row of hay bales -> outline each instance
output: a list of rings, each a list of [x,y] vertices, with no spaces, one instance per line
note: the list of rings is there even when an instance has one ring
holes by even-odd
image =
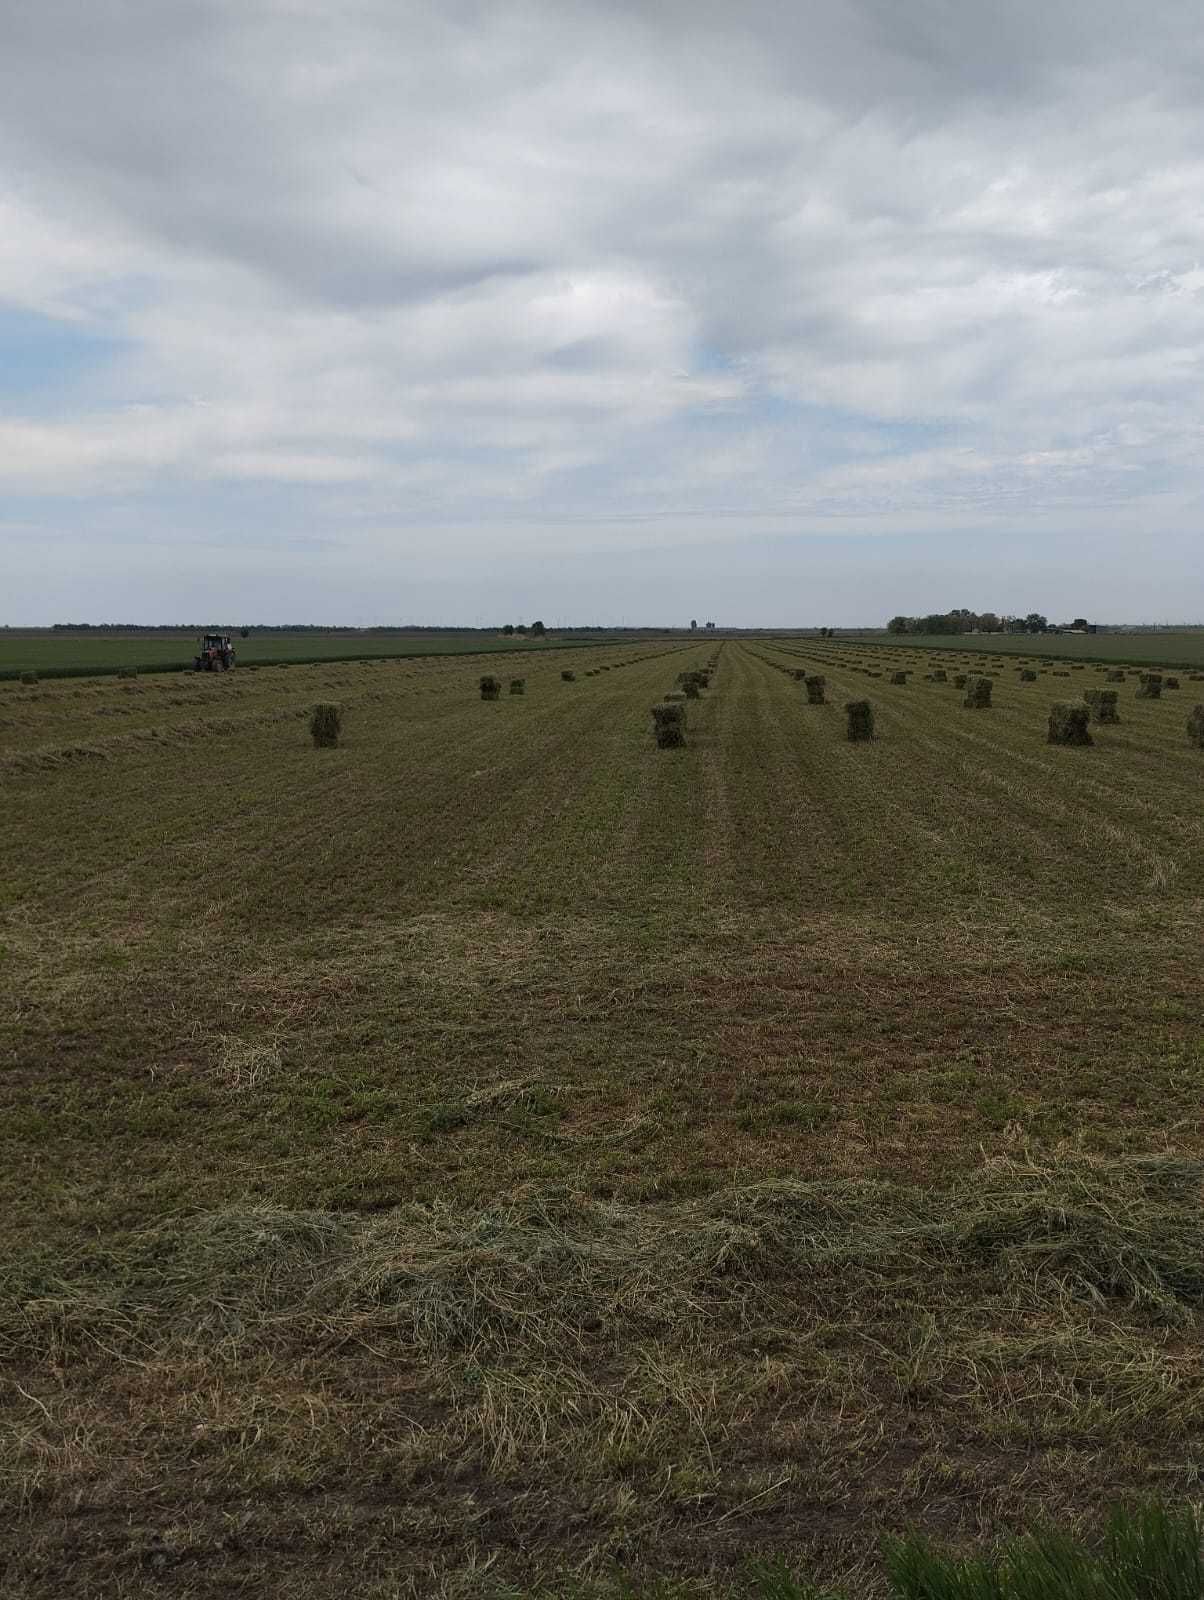
[[[1103,675],[1121,670],[1099,662],[1074,662],[1062,657],[1001,654],[978,650],[968,651],[952,643],[943,650],[917,647],[843,644],[829,645],[795,651],[782,645],[786,653],[802,655],[819,663],[861,672],[868,676],[879,676],[901,667],[910,672],[922,668],[942,667],[981,671],[985,666],[997,670],[1022,669],[1063,677],[1092,669]],[[1204,671],[1187,673],[1189,681],[1204,682]],[[1141,677],[1143,668],[1131,668],[1123,675]]]
[[[663,701],[651,708],[654,738],[657,748],[664,749],[680,748],[686,744],[687,702],[699,699],[712,685],[713,678],[718,666],[718,655],[711,658],[703,668],[686,670],[677,675],[674,688],[667,692]]]
[[[502,681],[492,675],[484,675],[479,680],[480,698],[484,701],[495,701],[501,697]],[[628,660],[598,665],[584,671],[583,676],[589,678],[655,658],[655,656],[642,656]],[[512,678],[509,683],[509,695],[524,695],[526,691],[526,678]],[[560,671],[561,682],[571,683],[577,680],[577,671],[565,668]],[[670,652],[658,652],[655,654],[664,654]]]
[[[1070,746],[1088,746],[1094,743],[1089,729],[1092,721],[1104,726],[1119,724],[1118,690],[1095,688],[1085,690],[1082,702],[1057,701],[1048,710],[1047,743]],[[926,681],[946,683],[963,692],[962,705],[968,709],[992,709],[993,675],[953,673],[952,679],[943,667],[924,675]],[[869,701],[850,701],[845,704],[848,738],[853,741],[873,738],[874,711]],[[1159,699],[1164,688],[1179,689],[1179,678],[1147,670],[1135,670],[1131,675],[1138,679],[1135,698]],[[807,687],[809,703],[824,703],[824,677],[806,670],[772,662],[768,663]],[[1189,744],[1204,749],[1204,704],[1197,704],[1188,715],[1186,729]],[[892,686],[906,686],[912,669],[894,668],[889,675]],[[1109,682],[1125,682],[1127,674],[1123,670],[1102,668]],[[1035,681],[1036,673],[1030,668],[1021,668],[1020,679],[1024,682]],[[856,669],[866,671],[869,676],[880,677],[882,672]],[[1191,677],[1204,682],[1204,673]]]
[[[1089,727],[1092,722],[1102,725],[1114,725],[1121,722],[1117,707],[1118,690],[1095,689],[1084,691],[1083,702],[1059,702],[1050,707],[1047,739],[1050,744],[1090,746],[1093,742]],[[1187,742],[1194,747],[1204,749],[1204,702],[1194,706],[1186,719]],[[1136,693],[1141,697],[1140,687]]]
[[[874,710],[869,700],[853,700],[845,703],[846,733],[849,742],[863,742],[874,738]],[[823,675],[769,661],[768,663],[791,678],[804,688],[808,705],[825,705],[827,681]]]
[[[310,734],[315,748],[333,748],[338,746],[342,731],[342,707],[336,702],[319,702],[312,709],[309,721]],[[503,681],[490,673],[478,678],[478,690],[481,701],[490,702],[500,699],[503,687]],[[648,655],[624,661],[600,665],[585,672],[584,676],[589,677],[648,660]],[[508,691],[511,696],[523,696],[526,692],[526,679],[521,677],[510,678]],[[560,675],[563,682],[575,682],[577,674],[574,670],[564,669]]]

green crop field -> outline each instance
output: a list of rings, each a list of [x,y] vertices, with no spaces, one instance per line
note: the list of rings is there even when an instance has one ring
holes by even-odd
[[[1120,718],[1081,748],[1046,743],[1049,706],[1107,681],[1094,666],[996,667],[990,708],[968,710],[952,680],[969,648],[760,639],[607,643],[587,652],[333,663],[235,673],[0,684],[1,969],[0,1568],[6,1597],[184,1597],[803,1596],[782,1574],[878,1593],[877,1540],[910,1528],[968,1547],[1047,1515],[1084,1530],[1126,1496],[1196,1500],[1204,1466],[1204,755],[1184,731],[1204,679],[1142,699],[1133,673],[1117,685]],[[685,671],[718,657],[711,687],[686,705],[685,747],[657,749],[648,713]],[[307,720],[316,700],[342,706],[339,746],[314,749]],[[849,743],[843,703],[870,699],[876,737]],[[826,704],[809,704],[800,671],[826,677]],[[501,678],[500,699],[480,700],[481,672]]]
[[[853,638],[859,643],[875,643],[888,650],[898,646],[947,650],[951,648],[1005,656],[1029,656],[1086,661],[1112,661],[1154,666],[1161,664],[1204,670],[1204,627],[1179,631],[1083,634],[1050,634],[1035,636],[999,634],[967,634],[954,637],[935,635],[908,635],[897,639],[883,633]]]
[[[112,634],[45,629],[4,629],[0,631],[0,680],[28,669],[47,676],[116,672],[126,667],[160,672],[190,667],[201,637],[193,631],[133,631]],[[247,664],[383,657],[400,657],[554,648],[598,642],[592,637],[557,636],[513,639],[471,631],[460,633],[340,630],[251,631],[247,638],[231,634],[238,663]]]

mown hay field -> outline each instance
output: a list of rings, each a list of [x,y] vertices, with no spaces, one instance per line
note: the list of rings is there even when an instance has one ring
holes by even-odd
[[[990,708],[966,709],[953,649],[936,683],[931,651],[794,640],[630,643],[563,655],[370,662],[169,678],[0,685],[0,778],[4,806],[0,1322],[0,1589],[7,1596],[319,1596],[759,1593],[755,1560],[874,1593],[876,1539],[907,1528],[979,1545],[1041,1514],[1084,1528],[1123,1496],[1197,1499],[1204,1462],[1204,1031],[1201,1026],[1204,755],[1184,734],[1204,682],[1139,700],[1132,675],[1088,748],[1048,744],[1049,707],[1108,681],[1096,669],[994,667]],[[649,708],[717,656],[710,688],[685,704],[685,745],[658,750]],[[315,749],[309,723],[316,702],[340,707],[338,745]],[[874,739],[848,742],[845,703],[872,703]],[[482,702],[483,671],[526,690]],[[799,674],[825,678],[825,704],[811,704]]]
[[[876,643],[890,651],[898,642],[909,648],[940,651],[954,648],[963,653],[972,651],[1008,656],[1031,656],[1084,661],[1117,661],[1137,664],[1181,666],[1191,670],[1204,670],[1204,627],[1152,632],[1109,632],[1094,634],[1065,633],[1040,635],[968,634],[954,637],[939,635],[904,636],[899,642],[882,633],[864,636],[863,643]]]

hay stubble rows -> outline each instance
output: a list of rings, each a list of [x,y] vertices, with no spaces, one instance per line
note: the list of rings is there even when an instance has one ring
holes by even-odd
[[[3,1180],[9,1246],[0,1287],[0,1359],[9,1373],[0,1460],[13,1594],[179,1593],[317,1595],[354,1572],[361,1594],[486,1592],[490,1582],[602,1584],[614,1566],[728,1589],[752,1550],[847,1574],[877,1530],[912,1524],[968,1535],[1037,1509],[1082,1516],[1121,1491],[1190,1492],[1200,1470],[1204,1393],[1199,913],[1204,874],[1204,768],[1182,725],[1191,703],[1119,689],[1121,722],[1093,726],[1090,747],[1049,745],[1047,720],[1066,683],[997,672],[988,709],[971,712],[931,658],[791,641],[723,645],[711,686],[684,702],[685,744],[658,751],[647,711],[716,646],[639,641],[558,658],[490,656],[489,671],[526,688],[483,703],[471,660],[323,665],[200,679],[0,686],[0,769],[6,818]],[[339,745],[313,749],[306,722],[317,701],[342,707]],[[850,743],[843,706],[869,693],[875,737]]]

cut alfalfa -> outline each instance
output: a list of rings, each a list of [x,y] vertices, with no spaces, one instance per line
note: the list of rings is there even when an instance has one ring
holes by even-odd
[[[1187,735],[1189,743],[1195,747],[1204,749],[1204,704],[1197,704],[1190,713],[1186,722]]]
[[[1035,682],[1037,678],[1037,674],[1035,670],[1029,669],[1022,669],[1019,674],[1019,681],[1024,682]]]
[[[500,697],[501,687],[501,681],[493,676],[487,675],[481,677],[479,681],[480,697],[482,701],[495,701]]]
[[[933,671],[932,676],[933,681],[944,683],[948,681],[947,671],[943,668],[938,668]]]
[[[1113,669],[1106,672],[1106,681],[1110,683],[1123,683],[1125,680],[1125,671],[1117,669]]]
[[[337,703],[319,702],[313,708],[310,719],[310,732],[315,748],[333,748],[338,745],[341,732],[341,708]]]
[[[805,686],[807,693],[808,704],[825,704],[825,698],[826,679],[821,675],[811,675],[805,678]]]
[[[575,681],[575,673],[570,670],[562,670],[560,675],[563,682],[571,682]]]
[[[958,673],[954,675],[952,681],[953,687],[960,690],[965,689],[968,680],[967,675]]]
[[[984,676],[970,677],[966,684],[963,704],[964,708],[977,709],[992,708],[992,679]]]
[[[509,691],[510,695],[525,695],[525,678],[515,678],[510,680]]]
[[[1160,699],[1162,690],[1162,674],[1142,672],[1140,676],[1140,680],[1135,692],[1135,697],[1145,699]]]
[[[651,707],[656,744],[658,748],[676,748],[685,744],[685,704],[667,702]]]
[[[1168,676],[1164,679],[1163,688],[1170,690],[1178,690],[1180,686],[1179,677],[1172,676]]]
[[[909,674],[907,671],[897,670],[891,673],[889,682],[893,686],[906,686]]]
[[[865,700],[846,702],[845,707],[847,722],[847,737],[850,742],[870,741],[874,736],[874,715],[871,703]]]
[[[1051,744],[1076,746],[1091,745],[1093,741],[1088,726],[1091,708],[1085,703],[1057,702],[1050,707],[1047,736],[1047,742]]]
[[[1091,689],[1084,692],[1084,700],[1089,710],[1091,720],[1101,724],[1116,724],[1120,721],[1118,713],[1118,691],[1105,689]]]

